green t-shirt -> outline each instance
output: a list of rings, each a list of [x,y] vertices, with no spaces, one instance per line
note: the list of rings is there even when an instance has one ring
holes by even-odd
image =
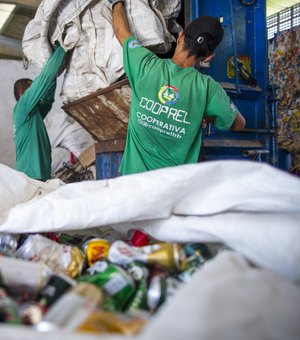
[[[64,59],[65,53],[62,47],[58,47],[49,59],[39,75],[34,80],[31,85],[20,98],[16,104],[13,110],[14,134],[14,138],[16,150],[16,169],[23,172],[32,178],[45,181],[51,177],[51,147],[46,128],[43,121],[53,104],[56,85],[56,75]]]
[[[129,80],[132,91],[126,146],[120,167],[120,173],[125,174],[136,173],[166,167],[197,162],[200,150],[203,116],[214,116],[217,129],[229,129],[235,120],[238,110],[230,101],[230,99],[220,85],[209,76],[202,74],[193,68],[182,68],[173,63],[171,59],[161,59],[147,49],[141,46],[134,37],[128,37],[123,45],[124,68]]]

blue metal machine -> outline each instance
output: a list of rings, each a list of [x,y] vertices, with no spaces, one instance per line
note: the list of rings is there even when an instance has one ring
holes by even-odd
[[[290,167],[289,159],[284,152],[278,152],[276,140],[276,89],[269,86],[268,79],[267,38],[266,15],[266,0],[184,0],[182,12],[179,19],[183,26],[187,25],[190,21],[202,15],[211,15],[219,18],[224,29],[224,39],[215,52],[215,57],[208,67],[203,67],[199,71],[210,75],[219,82],[246,119],[246,128],[241,132],[219,131],[213,125],[208,124],[203,129],[203,139],[199,161],[222,159],[236,159],[253,160],[268,163],[286,170]],[[118,167],[120,163],[123,149],[115,149],[115,144],[111,150],[111,145],[105,146],[105,150],[99,149],[96,153],[96,159],[97,179],[111,178],[118,176]]]
[[[282,168],[286,168],[286,159],[282,156],[278,162],[278,151],[275,132],[276,128],[276,89],[269,87],[268,79],[267,39],[266,16],[266,0],[212,0],[208,1],[200,0],[185,1],[184,7],[186,19],[192,20],[202,15],[210,15],[220,18],[224,31],[224,38],[221,44],[217,49],[209,68],[200,71],[210,75],[219,82],[246,119],[246,126],[243,132],[236,133],[228,131],[224,132],[216,130],[213,126],[207,125],[203,132],[203,146],[200,160],[227,159],[253,159],[269,163]]]

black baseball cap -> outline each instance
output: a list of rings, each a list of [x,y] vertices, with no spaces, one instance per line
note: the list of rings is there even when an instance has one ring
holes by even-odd
[[[201,45],[205,41],[207,45],[210,52],[213,52],[221,42],[223,38],[224,33],[222,25],[217,17],[207,16],[202,16],[190,22],[184,31],[186,36],[190,39],[195,43]]]

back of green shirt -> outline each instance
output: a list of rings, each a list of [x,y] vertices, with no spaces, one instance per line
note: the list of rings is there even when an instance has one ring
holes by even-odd
[[[214,116],[216,120],[216,126],[220,129],[226,129],[230,128],[238,112],[221,86],[210,77],[200,73],[193,68],[182,68],[173,63],[171,59],[161,59],[139,44],[134,37],[129,37],[124,43],[123,48],[124,68],[129,79],[132,90],[132,96],[126,146],[120,168],[121,174],[128,174],[147,171],[165,167],[197,162],[200,149],[203,116]]]
[[[32,178],[45,181],[51,177],[51,147],[48,135],[43,120],[51,108],[54,98],[56,83],[56,76],[65,56],[65,52],[62,47],[58,47],[48,61],[39,75],[35,78],[30,87],[25,92],[18,101],[13,110],[14,132],[14,138],[16,149],[16,169],[23,172]]]

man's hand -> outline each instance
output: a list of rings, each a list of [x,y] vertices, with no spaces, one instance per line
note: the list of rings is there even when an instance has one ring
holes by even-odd
[[[112,5],[112,7],[116,4],[120,2],[122,2],[124,5],[124,0],[108,0]]]
[[[73,50],[70,50],[66,52],[64,59],[64,61],[63,61],[61,66],[57,73],[57,77],[59,77],[67,68],[70,62],[71,58],[71,57]]]

